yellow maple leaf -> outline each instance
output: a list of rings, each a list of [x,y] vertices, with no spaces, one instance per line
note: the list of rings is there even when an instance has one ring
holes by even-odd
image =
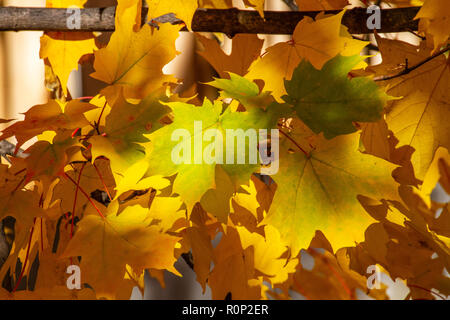
[[[450,117],[450,110],[444,101],[450,101],[450,68],[449,61],[445,56],[441,55],[417,69],[405,75],[386,81],[381,84],[388,86],[387,95],[403,98],[389,101],[386,108],[386,120],[389,128],[399,140],[399,145],[409,145],[415,149],[411,159],[417,179],[423,179],[435,152],[439,146],[450,148],[450,122],[442,120]],[[409,65],[414,65],[429,57],[430,50],[421,46],[420,48],[404,42],[376,37],[383,59],[383,63],[370,68],[378,74],[395,74],[401,71],[407,59]]]
[[[67,96],[67,83],[70,73],[74,70],[78,70],[78,62],[84,55],[93,53],[96,48],[95,37],[91,32],[46,32],[41,38],[40,58],[43,59],[48,58],[50,64],[54,72],[59,79],[65,96]],[[83,7],[87,0],[46,0],[46,7],[56,8]]]
[[[209,39],[200,35],[197,36],[204,48],[198,51],[199,54],[208,61],[211,65],[219,74],[221,78],[229,78],[228,72],[230,72],[243,76],[247,73],[249,67],[254,60],[260,55],[264,40],[259,39],[257,35],[247,34],[237,34],[232,41],[232,51],[230,55],[227,55],[220,47],[219,43],[214,39]]]
[[[139,205],[128,206],[118,215],[114,212],[109,212],[105,219],[95,215],[87,215],[80,222],[74,237],[69,243],[62,257],[82,257],[80,265],[83,282],[87,282],[95,290],[97,297],[114,298],[121,282],[124,278],[127,264],[138,270],[145,268],[166,269],[178,275],[173,265],[176,260],[174,256],[174,249],[179,238],[160,231],[158,224],[150,224],[147,218],[148,208],[144,208]]]
[[[265,81],[265,89],[273,92],[274,97],[278,99],[286,92],[284,86],[284,79],[291,79],[293,71],[302,59],[307,59],[317,69],[321,69],[324,64],[339,53],[344,56],[359,54],[363,47],[367,45],[368,42],[352,39],[345,27],[341,26],[341,22],[344,11],[340,12],[342,13],[324,18],[321,14],[317,16],[315,22],[312,18],[306,17],[299,22],[296,27],[291,41],[278,43],[268,48],[263,56],[252,64],[246,77],[252,79],[261,79]]]
[[[306,250],[302,250],[300,254],[300,259],[302,263],[298,265],[297,271],[292,278],[292,289],[300,293],[308,300],[327,300],[331,299],[340,300],[353,300],[357,299],[357,290],[370,294],[373,298],[380,299],[387,299],[383,289],[379,290],[375,289],[368,290],[367,285],[367,281],[365,277],[350,269],[350,262],[346,252],[346,248],[342,248],[334,254],[324,250],[310,247]]]
[[[196,205],[193,209],[190,218],[192,225],[183,230],[183,241],[191,248],[193,261],[193,268],[197,276],[197,281],[201,284],[204,293],[206,288],[207,280],[210,273],[211,263],[215,260],[213,250],[212,239],[214,239],[217,234],[217,230],[220,224],[217,220],[212,218],[207,213],[200,205]]]
[[[445,163],[450,164],[450,156],[448,150],[440,146],[436,151],[434,155],[433,161],[432,161],[428,170],[424,178],[423,183],[420,188],[420,193],[425,202],[430,208],[430,197],[441,177],[441,171],[439,167],[439,162],[442,161]]]
[[[173,0],[169,1],[163,0],[146,0],[149,8],[148,14],[150,19],[156,18],[164,14],[173,13],[186,24],[187,28],[191,31],[191,25],[192,19],[197,8],[198,7],[197,0]]]
[[[264,18],[264,6],[265,0],[243,0],[244,4],[248,7],[251,7],[255,9],[260,15],[260,16]]]
[[[276,184],[274,183],[267,184],[259,178],[255,176],[252,176],[249,186],[241,185],[239,191],[232,196],[232,212],[230,215],[231,220],[235,225],[244,226],[249,231],[264,234],[264,227],[258,224],[262,221],[269,208],[275,192]]]
[[[97,48],[95,43],[94,34],[87,32],[67,32],[63,33],[59,32],[48,32],[41,37],[40,58],[43,59],[47,58],[54,72],[59,78],[64,94],[67,95],[67,83],[70,73],[74,70],[78,70],[78,63],[81,57],[92,52]]]
[[[330,241],[333,247],[338,248],[351,245],[356,241],[360,241],[363,236],[363,230],[374,220],[361,212],[360,205],[357,199],[358,194],[396,197],[396,186],[394,181],[391,177],[391,172],[396,166],[386,161],[358,151],[359,134],[355,134],[343,135],[330,140],[320,137],[315,148],[307,154],[300,152],[298,146],[288,139],[280,143],[280,167],[278,173],[272,177],[278,186],[271,206],[267,215],[261,224],[270,224],[278,228],[283,238],[291,247],[292,252],[295,256],[301,249],[306,247],[314,234],[315,230],[321,230]]]
[[[125,192],[131,190],[142,190],[149,189],[150,187],[158,190],[162,189],[166,187],[171,183],[166,179],[159,175],[143,178],[144,175],[148,168],[148,162],[144,161],[140,161],[127,168],[122,175],[115,174],[117,183],[115,200],[116,199]]]
[[[116,29],[106,47],[94,52],[95,57],[94,66],[95,72],[91,74],[92,77],[107,83],[116,89],[123,88],[125,98],[142,98],[155,89],[161,87],[163,83],[172,80],[171,76],[163,74],[162,68],[176,56],[175,41],[178,36],[178,32],[181,27],[168,24],[161,24],[158,31],[146,24],[136,32],[136,26],[139,26],[140,9],[138,0],[131,0],[126,2],[120,0],[117,7],[116,22]]]
[[[214,269],[212,270],[208,279],[208,284],[210,285],[213,299],[224,299],[230,293],[233,300],[249,299],[261,299],[261,290],[262,280],[258,281],[255,274],[253,252],[253,248],[249,247],[244,250],[241,245],[239,234],[234,227],[228,226],[226,234],[223,234],[220,242],[214,250],[215,261]]]
[[[93,105],[81,102],[78,100],[72,100],[66,103],[61,102],[57,100],[49,100],[48,103],[34,106],[24,113],[25,117],[24,121],[19,121],[2,130],[2,134],[0,137],[2,140],[10,137],[15,136],[18,142],[16,146],[18,148],[31,138],[46,131],[59,131],[63,129],[71,130],[89,125],[88,120],[84,117],[84,113],[95,108]]]
[[[432,36],[434,44],[434,51],[438,50],[440,46],[444,45],[448,40],[450,32],[450,2],[447,0],[426,0],[420,10],[416,16],[416,18],[420,18],[419,27],[419,31],[426,33]]]
[[[298,259],[287,259],[287,256],[281,257],[286,252],[287,248],[286,244],[282,242],[280,234],[277,229],[267,224],[264,229],[265,235],[263,236],[255,232],[251,233],[244,227],[236,227],[241,239],[242,247],[244,250],[251,246],[254,248],[254,267],[260,272],[267,276],[273,284],[277,283],[281,283],[287,280],[289,273],[295,272],[295,268],[298,263]]]
[[[73,164],[65,168],[65,174],[75,181],[79,181],[79,187],[89,194],[90,194],[96,190],[108,191],[113,198],[114,192],[115,182],[107,159],[96,159],[93,163],[79,164]],[[61,179],[56,185],[53,190],[53,200],[61,199],[60,206],[63,213],[75,211],[75,214],[80,216],[85,212],[86,208],[90,206],[89,201],[85,196],[78,194],[76,204],[75,201],[75,195],[77,187],[73,182],[68,179]],[[98,178],[100,173],[102,179]],[[84,168],[80,174],[82,166]]]

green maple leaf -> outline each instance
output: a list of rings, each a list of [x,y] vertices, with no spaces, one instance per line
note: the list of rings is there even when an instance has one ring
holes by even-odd
[[[255,108],[245,112],[231,112],[229,108],[224,109],[223,105],[220,101],[211,102],[205,98],[203,105],[199,107],[187,103],[177,102],[166,103],[173,110],[174,118],[173,123],[158,130],[147,136],[151,141],[146,147],[148,156],[149,168],[147,176],[159,174],[166,176],[177,174],[173,187],[173,191],[179,194],[190,209],[199,200],[206,191],[215,187],[215,165],[220,162],[207,163],[197,156],[203,155],[214,139],[209,142],[203,141],[202,146],[196,157],[194,142],[199,140],[208,129],[216,129],[222,134],[222,167],[229,176],[235,188],[248,181],[252,173],[258,171],[260,164],[258,155],[256,163],[250,163],[250,154],[259,150],[250,150],[249,138],[245,138],[245,160],[243,164],[238,164],[237,143],[233,143],[234,150],[231,150],[231,145],[226,143],[226,129],[240,129],[245,132],[249,129],[267,129],[270,134],[270,129],[276,127],[278,119],[289,112],[289,106],[272,103],[266,110]],[[172,153],[181,140],[171,140],[173,132],[178,129],[184,129],[188,131],[190,136],[190,163],[175,163],[172,158]],[[234,152],[234,164],[227,163],[226,158],[230,152]],[[201,121],[201,130],[194,131],[196,121]]]
[[[206,83],[221,90],[221,98],[231,98],[237,100],[248,110],[252,108],[264,108],[270,104],[274,100],[269,91],[262,91],[261,93],[257,84],[239,75],[229,72],[230,79],[225,79],[217,78],[213,81]]]
[[[377,86],[375,82],[367,78],[361,77],[349,79],[348,74],[352,68],[362,61],[365,57],[357,56],[346,57],[338,55],[326,63],[321,70],[316,70],[310,62],[303,60],[295,70],[291,80],[285,80],[285,87],[288,94],[282,97],[287,103],[292,104],[299,118],[315,133],[323,132],[326,138],[330,139],[339,135],[352,133],[357,130],[352,122],[372,122],[380,120],[384,105],[389,96]]]

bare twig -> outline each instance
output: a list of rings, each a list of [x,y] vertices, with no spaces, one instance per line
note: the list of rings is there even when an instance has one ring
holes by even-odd
[[[307,156],[309,156],[309,155],[295,140],[286,133],[280,129],[279,128],[279,132],[283,135],[289,140],[301,151]]]
[[[385,76],[379,77],[374,79],[374,81],[384,81],[393,79],[408,74],[413,71],[430,61],[439,56],[445,53],[450,50],[450,45],[447,45],[447,47],[434,54],[420,62],[413,66],[409,67],[408,65],[408,61],[406,59],[406,65],[404,69],[400,72],[394,75],[389,76]]]
[[[238,33],[269,34],[292,34],[298,22],[305,17],[314,17],[320,12],[316,11],[312,12],[290,11],[285,12],[265,11],[264,20],[257,11],[241,10],[235,8],[226,10],[214,9],[198,9],[195,13],[192,23],[192,30],[200,32],[221,32],[231,36]],[[0,7],[0,30],[18,31],[23,30],[68,31],[114,31],[115,7],[81,9],[80,15],[81,19],[80,29],[71,29],[67,26],[67,22],[72,13],[63,8],[36,8]],[[400,32],[418,29],[418,20],[413,20],[421,7],[406,7],[408,8],[381,9],[381,29],[377,30],[378,33],[395,32]],[[368,15],[365,8],[354,8],[345,12],[342,23],[348,27],[350,34],[362,34],[373,33],[373,30],[368,29],[366,23]],[[171,14],[153,18],[152,22],[168,22],[174,24],[181,24],[182,22]],[[341,12],[338,10],[325,11],[326,14],[335,14]],[[147,8],[143,8],[142,13],[143,21],[147,14]],[[182,30],[186,30],[185,26]]]

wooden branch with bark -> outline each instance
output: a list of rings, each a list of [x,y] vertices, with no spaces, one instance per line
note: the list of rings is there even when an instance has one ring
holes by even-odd
[[[316,11],[307,12],[297,11],[264,11],[264,20],[256,11],[234,9],[198,9],[195,13],[192,23],[192,30],[198,32],[221,32],[231,36],[238,33],[265,34],[292,34],[298,22],[307,16],[313,18],[320,12]],[[73,12],[63,8],[35,8],[13,7],[0,7],[0,31],[42,30],[47,31],[114,31],[115,7],[80,9],[81,24],[79,29],[70,29],[67,23]],[[376,30],[379,33],[416,31],[418,27],[418,20],[414,19],[421,7],[405,7],[407,8],[381,9],[381,29]],[[348,27],[350,34],[364,34],[373,33],[374,30],[368,29],[366,23],[369,16],[365,8],[355,8],[346,11],[343,17],[342,24]],[[168,22],[174,24],[180,24],[184,23],[172,14],[168,14],[154,19],[149,23],[161,22]],[[143,8],[142,12],[143,22],[147,14],[147,8]],[[341,11],[325,11],[326,14],[336,14]]]

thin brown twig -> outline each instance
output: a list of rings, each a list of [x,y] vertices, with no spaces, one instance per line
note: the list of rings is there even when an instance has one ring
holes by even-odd
[[[408,29],[408,32],[421,39],[422,40],[426,40],[426,37],[424,36],[422,36],[415,31],[410,29]]]
[[[75,193],[74,198],[72,214],[71,227],[70,234],[70,238],[71,240],[73,236],[74,224],[74,220],[76,207],[78,192],[80,188],[80,182],[83,170],[84,170],[86,163],[83,163],[79,172],[77,181]]]
[[[279,132],[287,138],[300,150],[307,156],[309,155],[295,140],[286,133],[280,129],[279,128]]]
[[[431,294],[434,294],[443,300],[446,300],[446,298],[442,295],[436,292],[433,292],[433,291],[417,285],[412,284],[408,284],[408,288],[409,287],[420,289],[425,291]]]
[[[94,207],[101,217],[101,218],[105,219],[105,217],[100,210],[95,204],[92,200],[92,199],[80,186],[79,189],[88,200],[91,204]],[[70,181],[76,185],[77,185],[76,181],[72,179],[69,175],[65,174],[64,173],[64,177],[65,177],[70,180]]]
[[[99,130],[100,122],[106,106],[107,105],[107,101],[105,99],[105,102],[103,106],[98,119],[96,123],[95,124],[95,128],[98,134],[100,134]]]
[[[108,189],[108,187],[107,187],[102,175],[101,174],[98,168],[94,162],[93,161],[93,165],[102,183],[106,193],[107,193],[109,200],[111,201],[113,200]]]
[[[428,62],[441,55],[442,55],[450,50],[450,45],[447,45],[447,47],[434,54],[420,62],[415,65],[411,67],[407,66],[400,72],[394,75],[390,76],[385,76],[379,77],[374,79],[374,81],[384,81],[389,80],[406,75],[420,67]]]

